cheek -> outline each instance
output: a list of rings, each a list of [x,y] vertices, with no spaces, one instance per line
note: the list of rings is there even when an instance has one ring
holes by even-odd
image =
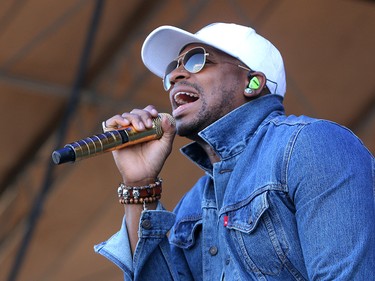
[[[203,75],[207,73],[200,73],[202,74],[199,78],[199,85],[201,88],[202,98],[211,103],[217,103],[221,100],[230,98],[236,100],[235,103],[239,102],[243,102],[246,77],[245,73],[239,73],[232,70],[234,69],[227,69],[223,66],[220,70],[215,73],[208,73],[205,75]],[[228,93],[230,96],[228,97]]]
[[[243,94],[244,89],[243,85],[243,81],[240,80],[238,76],[232,75],[227,75],[223,74],[225,75],[218,76],[208,83],[210,92],[216,96],[221,95],[226,95],[231,92],[232,98],[236,98],[236,96],[242,96]]]
[[[201,80],[201,85],[207,95],[211,95],[213,94],[218,95],[223,90],[227,88],[231,84],[229,83],[234,83],[225,75],[216,75],[213,77],[207,77],[207,79],[205,79]]]

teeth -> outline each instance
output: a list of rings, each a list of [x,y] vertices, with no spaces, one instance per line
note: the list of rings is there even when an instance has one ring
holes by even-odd
[[[174,99],[176,103],[181,105],[184,104],[189,103],[189,100],[184,99],[183,96],[183,95],[194,98],[198,98],[198,95],[193,93],[184,92],[181,92],[177,93],[174,97]]]

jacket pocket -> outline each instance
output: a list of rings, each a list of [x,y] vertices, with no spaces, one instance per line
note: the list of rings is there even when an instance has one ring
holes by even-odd
[[[284,231],[277,213],[275,209],[270,204],[268,199],[269,191],[265,191],[254,197],[234,205],[232,209],[226,212],[227,220],[227,227],[229,230],[227,237],[229,246],[236,251],[240,261],[249,271],[256,272],[261,272],[266,275],[276,275],[282,272],[284,259],[288,250]]]
[[[197,236],[201,230],[202,220],[201,214],[200,216],[196,216],[184,218],[177,222],[175,224],[171,231],[169,239],[171,243],[181,248],[185,249],[189,249],[195,245]]]
[[[267,192],[264,192],[259,195],[253,198],[248,202],[243,204],[237,204],[232,208],[233,210],[228,212],[228,222],[227,227],[230,229],[234,229],[242,232],[249,233],[253,232],[260,219],[265,211],[269,208],[269,204],[267,198]]]

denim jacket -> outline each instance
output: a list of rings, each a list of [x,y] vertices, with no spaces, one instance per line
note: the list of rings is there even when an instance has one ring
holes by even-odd
[[[356,136],[347,129],[332,122],[301,116],[285,116],[281,98],[271,94],[243,105],[200,132],[200,136],[220,155],[220,161],[212,165],[203,150],[195,142],[182,148],[182,152],[206,172],[180,201],[173,213],[164,210],[160,203],[157,210],[143,211],[139,226],[139,241],[132,259],[124,218],[121,230],[105,242],[95,246],[95,250],[116,264],[123,270],[125,280],[323,280],[371,280],[375,275],[375,162],[373,157]]]

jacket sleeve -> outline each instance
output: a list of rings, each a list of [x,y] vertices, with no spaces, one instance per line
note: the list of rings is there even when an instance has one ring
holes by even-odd
[[[320,121],[308,125],[302,129],[291,143],[293,147],[288,158],[290,159],[287,169],[287,184],[296,206],[296,220],[306,266],[310,280],[366,280],[371,276],[375,276],[375,235],[374,164],[374,158],[358,139],[348,130],[336,124],[324,121]]]
[[[158,276],[158,280],[179,280],[171,258],[169,242],[168,243],[167,233],[173,225],[175,218],[173,213],[164,210],[159,206],[157,210],[147,210],[142,212],[139,227],[139,239],[133,258],[132,255],[124,216],[120,231],[115,234],[106,241],[94,246],[94,250],[108,259],[118,266],[124,272],[124,280],[133,280],[137,281],[150,280],[154,280],[154,276]]]

